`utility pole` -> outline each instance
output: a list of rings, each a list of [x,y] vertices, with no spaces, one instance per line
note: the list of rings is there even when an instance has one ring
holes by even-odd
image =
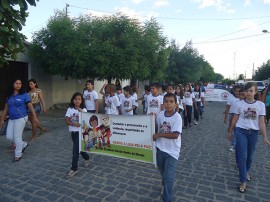
[[[236,81],[237,77],[236,79],[235,65],[235,57],[236,53],[234,51],[234,71],[233,76]]]
[[[69,4],[66,3],[65,11],[66,15],[67,18],[68,16],[68,10]]]

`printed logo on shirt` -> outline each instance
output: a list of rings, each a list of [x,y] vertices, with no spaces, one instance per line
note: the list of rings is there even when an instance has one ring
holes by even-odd
[[[153,99],[154,100],[150,101],[150,108],[158,108],[158,101]]]
[[[16,101],[23,101],[21,99],[17,98]]]
[[[171,126],[169,122],[168,124],[165,120],[162,124],[161,126],[160,124],[160,130],[159,128],[160,133],[167,133],[171,132]]]
[[[245,118],[255,120],[257,115],[256,108],[249,108],[246,110],[244,110],[244,116]]]
[[[200,99],[200,98],[199,94],[195,94],[195,99]]]
[[[107,106],[105,107],[109,108],[112,108],[112,101],[110,100],[107,101]]]
[[[79,114],[77,113],[72,113],[74,114],[70,117],[70,121],[73,123],[78,123],[79,121]]]
[[[191,94],[190,93],[186,93],[185,96],[185,98],[190,98],[191,96]]]
[[[129,107],[130,103],[130,101],[126,100],[124,103],[124,107],[127,108]]]
[[[87,94],[86,99],[86,100],[90,100],[91,102],[91,98],[90,94]]]

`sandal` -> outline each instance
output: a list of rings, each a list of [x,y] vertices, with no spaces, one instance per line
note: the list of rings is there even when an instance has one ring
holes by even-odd
[[[48,131],[46,128],[42,128],[40,134],[41,135]]]
[[[239,185],[238,190],[240,193],[245,193],[246,189],[246,184],[242,183],[244,184]]]
[[[13,159],[13,163],[17,162],[21,160],[22,156],[20,157],[16,157]]]
[[[29,142],[37,140],[36,139],[36,137],[31,137],[29,140]]]

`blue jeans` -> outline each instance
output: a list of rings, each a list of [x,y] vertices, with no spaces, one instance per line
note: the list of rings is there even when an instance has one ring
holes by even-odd
[[[162,151],[157,148],[157,152],[156,156],[157,160],[157,165],[162,178],[162,184],[164,188],[163,191],[163,201],[166,202],[171,202],[173,197],[173,191],[174,179],[177,166],[178,160],[174,158],[168,154]]]
[[[85,152],[79,152],[79,132],[71,132],[71,136],[73,143],[73,150],[72,165],[71,170],[76,171],[78,167],[79,154],[81,154],[81,156],[82,156],[84,160],[89,160],[89,155]]]
[[[258,140],[258,135],[259,131],[257,130],[248,130],[237,127],[235,131],[236,133],[236,143],[237,141],[236,148],[236,158],[238,165],[237,164],[239,171],[239,178],[241,183],[245,183],[247,180],[247,174],[250,170],[254,155],[255,149],[256,144]]]

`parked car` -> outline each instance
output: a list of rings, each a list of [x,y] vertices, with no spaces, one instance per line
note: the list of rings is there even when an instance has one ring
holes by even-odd
[[[224,85],[219,84],[215,84],[214,89],[218,89],[227,90],[226,86]]]

